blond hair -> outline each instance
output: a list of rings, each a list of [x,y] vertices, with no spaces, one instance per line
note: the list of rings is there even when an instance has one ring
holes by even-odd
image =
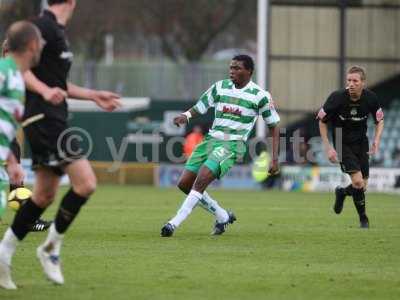
[[[347,70],[347,74],[352,74],[357,73],[359,74],[362,81],[365,81],[366,79],[366,72],[364,68],[360,66],[354,65]]]

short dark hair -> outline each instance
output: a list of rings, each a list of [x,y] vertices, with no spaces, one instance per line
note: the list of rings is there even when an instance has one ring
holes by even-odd
[[[357,74],[359,74],[362,81],[365,81],[366,79],[366,72],[364,68],[360,66],[354,65],[347,70],[347,74],[359,73]]]
[[[252,74],[254,70],[254,62],[252,58],[248,55],[242,54],[240,54],[235,56],[231,59],[234,60],[243,62],[243,64],[246,70],[250,70]]]
[[[6,33],[6,43],[7,51],[20,53],[25,51],[31,41],[40,39],[40,32],[36,26],[32,23],[28,21],[19,21],[12,24],[8,29]]]
[[[57,4],[61,4],[66,2],[69,0],[47,0],[49,6]]]

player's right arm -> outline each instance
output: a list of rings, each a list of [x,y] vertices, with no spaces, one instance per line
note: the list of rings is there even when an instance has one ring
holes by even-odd
[[[323,142],[324,148],[327,156],[330,162],[335,163],[338,161],[337,154],[336,150],[333,147],[330,143],[328,137],[328,129],[327,124],[320,120],[319,121],[319,129],[321,138]]]
[[[217,89],[216,84],[214,84],[205,92],[203,94],[192,108],[185,112],[174,118],[173,123],[177,126],[179,127],[180,125],[187,124],[191,118],[201,115],[205,114],[208,110],[210,108],[214,106],[215,99],[218,97],[217,94]]]
[[[23,75],[25,83],[27,89],[42,96],[45,100],[55,105],[59,104],[67,98],[67,92],[62,89],[58,87],[50,87],[46,84],[40,80],[29,70],[24,73]]]
[[[319,120],[319,129],[321,138],[323,142],[324,148],[327,156],[330,162],[335,163],[338,161],[337,153],[333,146],[330,144],[328,136],[328,127],[327,125],[328,121],[332,119],[335,114],[337,114],[340,103],[340,99],[336,98],[337,92],[333,92],[328,98],[324,105],[322,106],[317,115],[317,119]]]
[[[173,123],[177,126],[179,127],[181,125],[187,124],[191,118],[196,117],[199,115],[196,110],[195,110],[192,108],[190,109],[184,113],[181,114],[174,118]]]
[[[6,170],[9,177],[10,183],[14,185],[22,185],[24,180],[25,174],[25,173],[21,165],[12,150],[10,152],[7,158],[6,165]]]

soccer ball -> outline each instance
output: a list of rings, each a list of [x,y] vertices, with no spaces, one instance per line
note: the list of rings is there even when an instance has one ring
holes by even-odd
[[[10,192],[9,196],[8,197],[8,207],[15,211],[18,211],[21,206],[32,196],[32,192],[28,189],[24,187],[20,187]]]

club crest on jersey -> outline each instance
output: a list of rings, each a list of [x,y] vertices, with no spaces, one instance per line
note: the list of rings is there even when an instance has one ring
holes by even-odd
[[[231,107],[225,106],[223,108],[223,113],[225,113],[237,116],[239,116],[239,118],[242,114],[241,110],[239,108],[235,108],[237,109]]]
[[[357,109],[356,108],[352,108],[350,112],[350,115],[353,116],[357,115]]]

